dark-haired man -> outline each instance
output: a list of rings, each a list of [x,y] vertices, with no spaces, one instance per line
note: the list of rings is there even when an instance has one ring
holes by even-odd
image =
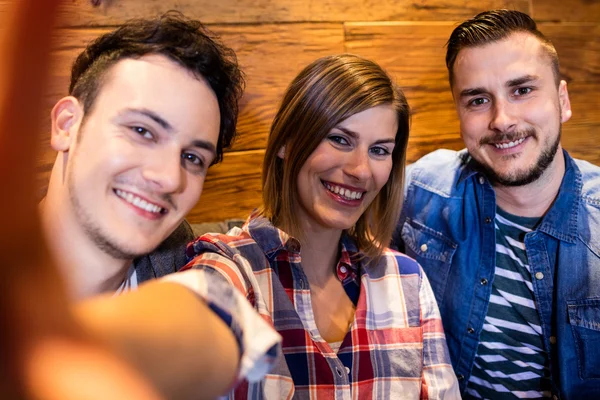
[[[188,21],[172,13],[155,20],[132,21],[92,42],[79,56],[73,65],[69,95],[57,102],[52,111],[52,146],[58,153],[52,172],[47,194],[40,207],[51,248],[61,261],[72,292],[79,298],[99,293],[130,288],[146,280],[175,271],[185,263],[184,245],[193,238],[190,227],[182,220],[199,199],[208,167],[222,158],[223,148],[230,144],[235,133],[238,100],[243,90],[243,80],[232,51],[218,42],[196,21]],[[154,250],[175,231],[173,235],[156,251]]]
[[[560,79],[557,53],[552,44],[537,30],[535,22],[525,14],[516,11],[499,10],[482,13],[458,26],[449,39],[446,59],[452,91],[466,149],[460,152],[440,150],[424,157],[409,168],[405,203],[394,243],[420,262],[428,276],[440,308],[452,362],[464,396],[468,398],[598,398],[600,394],[600,247],[596,233],[600,231],[600,168],[573,158],[560,146],[561,125],[572,117],[566,82]]]
[[[103,340],[138,369],[168,398],[213,398],[225,392],[238,379],[262,378],[274,356],[279,336],[251,307],[244,297],[213,283],[210,276],[196,277],[180,285],[180,273],[167,283],[144,285],[137,290],[114,298],[113,293],[136,287],[139,282],[175,271],[185,263],[184,247],[190,236],[189,227],[180,226],[185,216],[198,201],[209,166],[221,159],[223,148],[229,145],[234,135],[243,80],[232,51],[219,43],[197,22],[176,14],[169,14],[157,19],[131,21],[91,43],[74,63],[69,96],[58,101],[52,111],[52,147],[59,152],[52,171],[47,195],[40,205],[42,221],[47,239],[73,295],[79,299],[102,293],[107,295],[82,302],[76,309],[79,320],[92,334]],[[224,305],[237,301],[241,303],[233,315],[223,313]],[[179,225],[179,231],[164,242]]]

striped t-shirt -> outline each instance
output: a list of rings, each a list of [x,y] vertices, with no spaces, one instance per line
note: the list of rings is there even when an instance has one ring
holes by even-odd
[[[496,264],[491,297],[472,372],[465,398],[504,399],[524,398],[531,399],[550,397],[549,363],[547,354],[544,349],[540,318],[537,309],[532,284],[532,277],[524,242],[525,234],[535,227],[540,219],[514,216],[498,209],[495,220],[496,238]]]

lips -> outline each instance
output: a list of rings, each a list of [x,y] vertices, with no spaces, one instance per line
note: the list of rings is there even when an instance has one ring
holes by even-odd
[[[116,195],[128,203],[144,211],[154,214],[165,214],[168,210],[156,204],[152,203],[147,200],[140,197],[130,192],[125,191],[120,189],[115,189],[114,192]]]
[[[322,181],[325,188],[332,193],[347,201],[360,200],[365,192],[365,191],[357,188],[353,188],[343,187],[339,185],[329,182]]]
[[[491,143],[498,149],[507,149],[512,148],[517,146],[525,141],[526,137],[524,137],[513,141],[500,143]]]

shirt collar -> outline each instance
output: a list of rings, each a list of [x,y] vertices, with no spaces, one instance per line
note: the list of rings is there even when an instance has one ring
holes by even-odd
[[[565,172],[556,198],[552,206],[543,218],[541,223],[537,230],[541,231],[556,238],[556,239],[570,243],[575,243],[579,236],[578,232],[579,206],[580,205],[583,182],[582,175],[574,161],[567,152],[563,150],[565,165]]]
[[[298,240],[276,227],[266,218],[260,215],[258,211],[254,211],[245,223],[243,229],[248,231],[252,237],[262,250],[268,259],[272,259],[282,250],[289,252],[291,256],[296,255],[300,255],[300,244]],[[348,269],[348,277],[342,280],[343,284],[348,278],[358,283],[360,279],[360,274],[359,267],[365,257],[363,253],[359,251],[355,242],[350,235],[343,231],[340,241],[340,258],[337,266],[338,270],[342,265]]]
[[[581,173],[574,161],[565,150],[562,150],[564,155],[565,165],[565,171],[559,191],[555,200],[552,206],[543,218],[541,223],[537,229],[562,241],[573,243],[577,240],[578,234],[579,202],[580,202],[583,183]],[[477,162],[470,156],[465,149],[458,154],[462,161],[463,168],[458,179],[458,184],[476,174],[481,172]]]
[[[481,172],[480,168],[477,162],[470,155],[466,149],[462,149],[458,154],[458,156],[461,160],[461,164],[463,167],[461,170],[459,177],[457,181],[457,186],[467,179]]]

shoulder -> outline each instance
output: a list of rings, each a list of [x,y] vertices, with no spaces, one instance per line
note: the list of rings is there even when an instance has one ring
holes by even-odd
[[[189,244],[186,251],[188,258],[191,258],[199,256],[205,253],[218,253],[231,258],[242,251],[244,247],[255,246],[256,242],[252,238],[249,233],[237,227],[224,234],[218,233],[207,233],[197,238]]]
[[[397,274],[401,277],[408,276],[422,276],[422,269],[416,260],[404,254],[389,248],[385,248],[377,264],[377,269],[384,269],[388,273],[392,273]]]
[[[159,247],[147,255],[138,258],[134,260],[134,264],[138,277],[139,283],[156,277],[160,277],[177,271],[185,265],[187,261],[186,256],[186,247],[194,238],[194,234],[188,222],[184,220],[167,239],[160,244]]]
[[[587,161],[574,159],[574,161],[580,171],[582,179],[582,197],[585,203],[592,205],[599,209],[600,209],[600,167],[593,164]]]
[[[444,149],[440,149],[426,155],[407,167],[407,173],[406,175],[407,185],[415,185],[427,190],[440,193],[442,195],[449,195],[455,187],[467,163],[470,158],[466,150],[456,151]]]

